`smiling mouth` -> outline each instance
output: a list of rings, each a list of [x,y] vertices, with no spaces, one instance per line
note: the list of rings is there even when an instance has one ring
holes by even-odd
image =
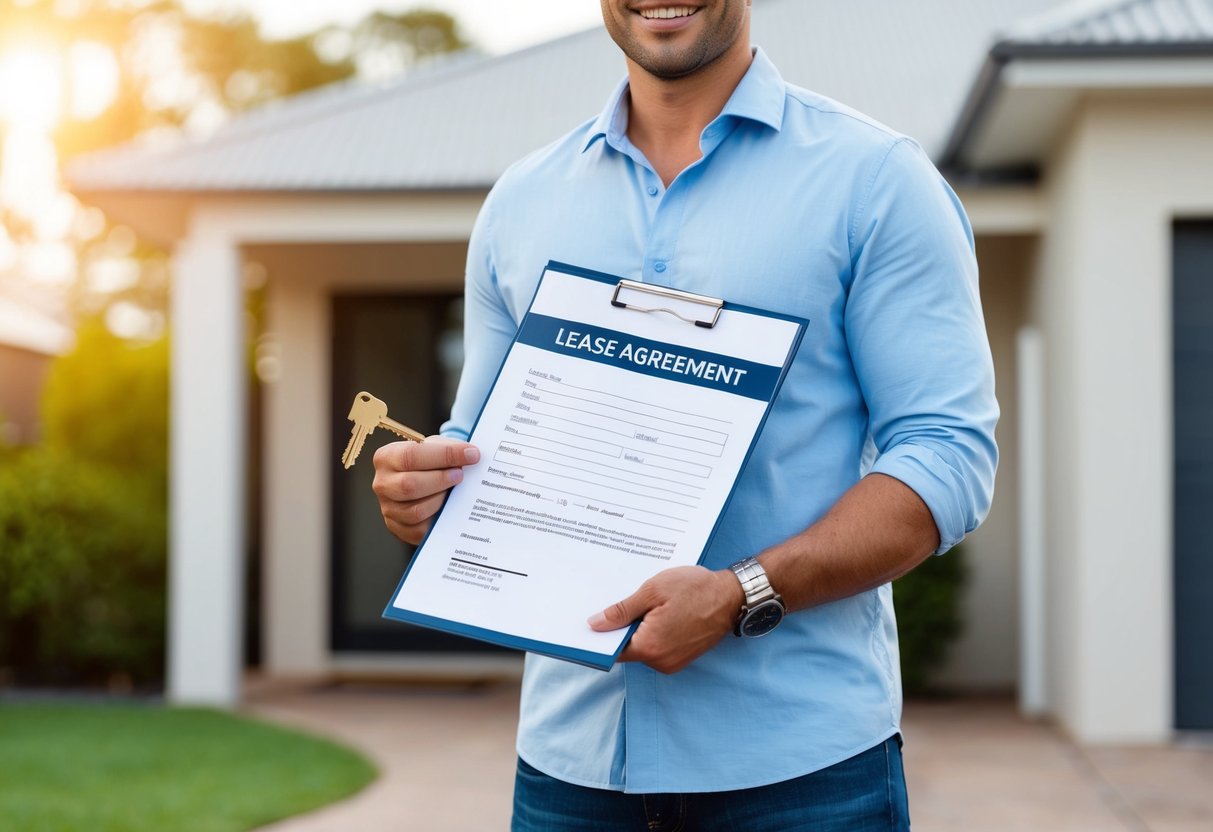
[[[644,9],[640,10],[639,14],[646,19],[671,19],[684,17],[688,17],[696,13],[699,9],[691,7],[662,7],[664,8]]]

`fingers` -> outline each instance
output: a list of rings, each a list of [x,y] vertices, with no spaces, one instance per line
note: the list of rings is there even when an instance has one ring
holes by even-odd
[[[417,502],[409,506],[391,505],[383,506],[382,511],[385,524],[389,532],[402,541],[414,545],[419,544],[428,532],[432,519],[442,504],[444,495],[440,493],[426,500]]]
[[[445,489],[420,499],[409,501],[397,501],[380,499],[381,514],[386,522],[394,523],[403,528],[422,527],[421,536],[428,527],[429,522],[442,506],[445,496]]]
[[[390,443],[377,449],[374,455],[375,470],[400,471],[413,471],[458,468],[479,462],[480,451],[471,444],[434,435],[422,443],[402,441]]]
[[[591,616],[587,622],[592,629],[600,632],[620,629],[629,625],[643,616],[653,605],[649,582],[645,582],[636,592],[624,599]]]
[[[647,632],[641,633],[645,629],[643,621],[616,660],[621,663],[634,662],[648,664],[659,672],[666,673],[676,672],[676,667],[663,665],[663,655],[652,645]]]
[[[436,470],[402,471],[397,472],[377,470],[371,488],[381,501],[408,502],[425,499],[430,496],[447,490],[463,480],[463,472],[461,468],[448,468]]]
[[[662,673],[677,673],[714,646],[731,630],[743,597],[740,584],[730,570],[711,571],[702,566],[669,568],[645,582],[636,593],[592,616],[588,624],[596,631],[619,629],[638,619],[643,619],[619,657],[620,662],[641,662]]]
[[[659,628],[653,627],[642,621],[633,636],[618,657],[617,661],[621,663],[634,662],[645,664],[663,674],[674,674],[686,668],[700,653],[684,650],[672,650],[663,642],[660,634],[655,631]]]
[[[423,539],[448,490],[463,480],[463,466],[479,462],[480,450],[468,443],[440,437],[429,437],[424,443],[396,442],[379,448],[374,455],[375,477],[371,486],[379,501],[382,516],[389,531],[399,539],[415,545]]]

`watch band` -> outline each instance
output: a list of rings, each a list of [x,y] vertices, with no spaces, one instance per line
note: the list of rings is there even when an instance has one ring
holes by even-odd
[[[748,557],[729,566],[740,582],[745,596],[744,607],[751,608],[762,602],[779,597],[771,585],[764,569],[755,557]]]

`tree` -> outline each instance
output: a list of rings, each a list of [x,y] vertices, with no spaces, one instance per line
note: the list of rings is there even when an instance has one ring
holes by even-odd
[[[397,14],[374,12],[350,27],[329,26],[289,39],[265,38],[254,19],[244,13],[210,16],[192,16],[175,0],[128,2],[121,0],[0,0],[0,62],[10,51],[32,45],[56,55],[67,99],[74,97],[71,67],[81,54],[116,73],[117,82],[107,106],[94,111],[65,107],[53,129],[53,140],[60,160],[160,131],[205,133],[235,114],[270,101],[336,82],[400,72],[438,55],[469,46],[454,19],[440,11],[418,9]],[[88,314],[113,301],[143,305],[159,300],[163,312],[165,264],[151,251],[129,256],[137,264],[151,263],[159,275],[138,275],[142,284],[124,297],[111,297],[108,289],[99,296],[82,280],[75,298]],[[0,206],[0,233],[19,244],[31,241],[30,218],[13,206]],[[73,240],[81,261],[110,260],[104,226]]]
[[[53,362],[40,409],[46,446],[51,450],[73,458],[99,464],[162,492],[167,478],[169,352],[166,338],[142,344],[114,337],[99,319],[85,320],[78,328],[76,345],[71,352]]]
[[[217,107],[229,114],[340,80],[406,71],[420,62],[470,46],[453,18],[442,11],[420,8],[395,14],[374,11],[350,27],[328,26],[294,38],[274,39],[262,35],[255,20],[245,12],[216,16],[192,16],[175,0],[158,0],[137,4],[108,0],[78,0],[70,5],[50,0],[0,0],[0,52],[21,43],[40,42],[66,55],[73,45],[87,43],[102,46],[115,60],[120,78],[112,104],[89,119],[65,114],[56,131],[56,144],[64,159],[86,151],[117,144],[156,127],[181,127],[202,107]]]

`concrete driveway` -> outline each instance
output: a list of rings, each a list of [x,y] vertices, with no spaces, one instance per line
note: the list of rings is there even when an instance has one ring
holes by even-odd
[[[1210,832],[1213,828],[1213,742],[1191,742],[1150,748],[1080,748],[1051,727],[1020,718],[1009,700],[967,699],[909,703],[905,710],[906,766],[915,832]],[[269,720],[333,738],[359,749],[379,766],[380,778],[354,797],[324,809],[265,827],[266,832],[345,832],[350,830],[472,832],[508,829],[514,762],[513,740],[518,702],[516,681],[469,686],[420,687],[345,685],[250,688],[247,712]]]

